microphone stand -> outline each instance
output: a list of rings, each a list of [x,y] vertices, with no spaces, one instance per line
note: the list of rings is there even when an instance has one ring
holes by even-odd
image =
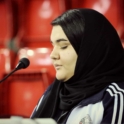
[[[0,79],[0,83],[1,83],[5,80],[16,71],[19,69],[16,68],[13,70],[1,80]]]
[[[1,80],[0,79],[0,83],[4,81],[6,79],[16,71],[23,68],[23,69],[28,67],[30,63],[30,61],[26,58],[22,58],[17,65],[14,70],[13,70]]]

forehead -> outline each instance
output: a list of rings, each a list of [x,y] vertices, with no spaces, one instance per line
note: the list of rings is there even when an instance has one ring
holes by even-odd
[[[52,30],[51,35],[50,37],[52,42],[59,40],[57,39],[63,39],[61,38],[68,40],[68,39],[63,30],[61,27],[62,26],[56,25],[58,26],[53,26]]]

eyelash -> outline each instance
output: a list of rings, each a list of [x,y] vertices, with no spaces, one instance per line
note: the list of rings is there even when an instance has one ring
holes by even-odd
[[[62,47],[60,48],[62,49],[66,49],[68,47],[66,46]]]

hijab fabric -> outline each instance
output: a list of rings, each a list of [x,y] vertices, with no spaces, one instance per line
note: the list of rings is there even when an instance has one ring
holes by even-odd
[[[74,43],[70,41],[72,45],[77,53],[78,57],[75,69],[75,73],[74,76],[67,81],[65,82],[58,81],[57,78],[53,83],[50,91],[44,99],[37,114],[36,113],[36,117],[53,117],[58,107],[62,110],[67,111],[68,111],[76,105],[82,100],[87,98],[99,92],[111,83],[114,82],[119,82],[124,81],[124,53],[122,45],[118,35],[116,31],[106,18],[103,15],[96,11],[91,9],[78,9],[76,10],[80,11],[85,22],[84,32],[84,36],[82,36],[82,41],[77,42],[76,40],[75,43]],[[79,44],[75,47],[76,42],[77,43]]]

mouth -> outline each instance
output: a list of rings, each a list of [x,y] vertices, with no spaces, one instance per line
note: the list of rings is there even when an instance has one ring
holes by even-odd
[[[59,70],[60,69],[62,65],[55,64],[54,66],[56,70]]]

